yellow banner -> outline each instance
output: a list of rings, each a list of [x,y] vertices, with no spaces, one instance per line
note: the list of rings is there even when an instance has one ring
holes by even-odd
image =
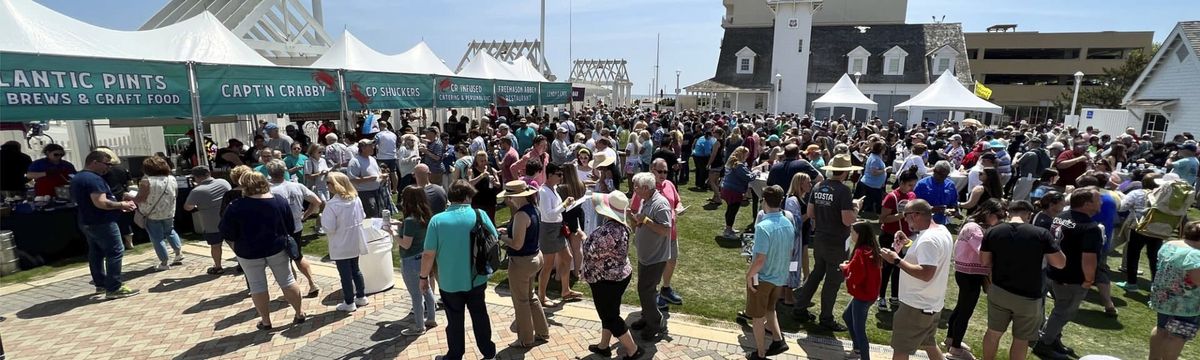
[[[979,97],[986,100],[990,99],[992,94],[992,90],[988,88],[981,83],[977,81],[975,83],[974,94]]]

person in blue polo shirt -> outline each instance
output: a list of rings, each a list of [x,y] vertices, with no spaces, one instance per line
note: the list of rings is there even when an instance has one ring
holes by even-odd
[[[692,151],[692,156],[695,166],[695,188],[705,189],[704,185],[708,178],[708,164],[712,151],[713,145],[716,140],[713,136],[711,129],[705,129],[702,136],[700,136],[695,139]]]
[[[937,223],[943,225],[949,223],[949,210],[958,208],[958,192],[954,182],[948,178],[951,172],[951,164],[947,161],[940,161],[933,166],[933,175],[924,178],[918,181],[914,190],[917,198],[925,200],[933,207],[933,220]]]

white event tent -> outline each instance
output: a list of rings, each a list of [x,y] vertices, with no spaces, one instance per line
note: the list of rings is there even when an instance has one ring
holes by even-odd
[[[212,14],[205,12],[181,22],[153,30],[135,31],[113,30],[89,24],[59,13],[31,0],[2,0],[0,6],[0,39],[0,51],[25,53],[124,59],[170,61],[191,61],[211,63],[272,66],[269,62],[221,24]]]
[[[848,107],[859,108],[873,111],[877,109],[877,103],[871,100],[861,93],[861,92],[853,82],[848,75],[844,74],[833,87],[823,95],[812,102],[812,107],[816,108],[833,107]]]
[[[521,75],[513,74],[509,67],[503,62],[484,52],[479,52],[473,60],[468,63],[458,72],[457,76],[485,79],[489,79],[519,81],[526,81]]]
[[[329,50],[313,63],[310,67],[317,68],[416,74],[447,75],[454,74],[424,42],[419,43],[409,50],[403,53],[392,55],[383,54],[371,48],[361,41],[348,31],[345,31],[341,39],[332,46]]]
[[[948,110],[984,112],[1000,114],[1003,109],[999,106],[975,96],[973,92],[964,87],[948,69],[937,80],[924,90],[910,99],[895,106],[894,110],[905,110],[909,112],[909,124],[922,119],[922,113],[926,110]]]
[[[508,68],[510,72],[519,77],[524,81],[543,82],[550,82],[544,76],[533,64],[527,57],[520,57],[511,63],[502,63]]]

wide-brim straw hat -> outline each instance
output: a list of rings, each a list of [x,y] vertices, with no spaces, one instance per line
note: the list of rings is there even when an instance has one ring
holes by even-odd
[[[524,197],[534,194],[538,191],[530,186],[525,181],[519,180],[514,180],[506,183],[505,182],[504,191],[497,195],[498,198],[511,197]]]
[[[624,193],[618,191],[614,191],[610,193],[593,193],[592,198],[593,205],[596,213],[602,216],[607,217],[627,226],[625,218],[625,214],[630,202]]]
[[[589,164],[589,167],[594,168],[605,167],[610,165],[614,163],[615,159],[610,158],[604,154],[596,154],[593,158]]]
[[[858,171],[864,168],[860,166],[854,166],[852,162],[849,154],[839,154],[834,156],[830,162],[822,168],[823,170],[836,171]]]

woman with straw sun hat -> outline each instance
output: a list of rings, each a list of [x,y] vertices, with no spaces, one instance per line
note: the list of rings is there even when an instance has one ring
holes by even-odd
[[[504,192],[499,195],[513,211],[512,220],[507,229],[500,229],[502,234],[507,235],[506,250],[509,261],[509,282],[516,319],[513,327],[518,336],[517,342],[513,346],[524,348],[534,347],[538,341],[549,339],[548,324],[541,303],[535,300],[532,285],[538,272],[543,268],[543,257],[539,249],[540,215],[536,205],[537,190],[527,185],[524,181],[514,180],[505,184]]]
[[[629,261],[630,230],[625,221],[626,210],[629,206],[629,200],[620,190],[609,193],[593,193],[590,200],[601,224],[584,239],[582,246],[584,261],[580,272],[583,280],[589,284],[593,294],[595,307],[602,324],[601,342],[587,347],[592,352],[605,357],[611,357],[610,340],[615,336],[626,354],[625,359],[635,359],[644,355],[644,351],[636,345],[620,313],[621,300],[631,280],[632,267]]]

